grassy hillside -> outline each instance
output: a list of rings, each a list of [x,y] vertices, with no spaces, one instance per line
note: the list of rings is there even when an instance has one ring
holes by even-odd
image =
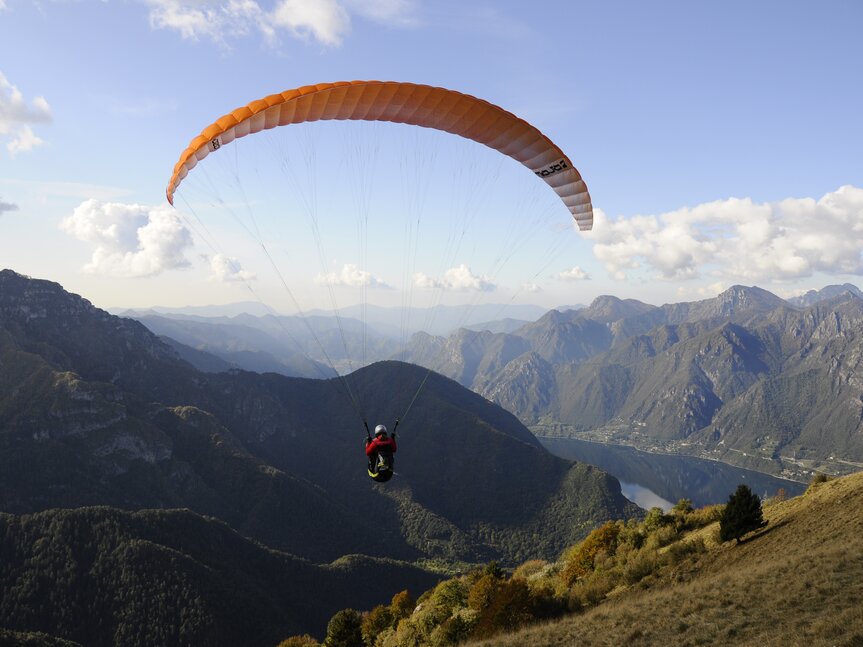
[[[717,522],[690,534],[682,541],[693,542],[704,540],[706,548],[642,581],[638,586],[612,594],[609,599],[585,611],[556,622],[474,644],[480,646],[537,647],[547,645],[613,646],[620,645],[753,645],[776,646],[863,645],[863,472],[813,486],[802,496],[764,506],[764,514],[769,523],[766,529],[737,545],[732,542],[720,545],[716,543]]]

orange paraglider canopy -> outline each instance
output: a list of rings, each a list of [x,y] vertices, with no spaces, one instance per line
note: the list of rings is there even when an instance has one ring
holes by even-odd
[[[581,230],[591,230],[593,221],[592,205],[586,184],[568,157],[534,126],[499,107],[481,99],[448,89],[410,83],[371,81],[351,81],[305,86],[265,97],[228,113],[204,129],[183,152],[175,166],[166,191],[168,201],[173,205],[174,194],[181,182],[200,160],[236,138],[279,126],[322,120],[358,120],[403,123],[445,131],[486,145],[514,159],[530,169],[555,191],[570,211]]]

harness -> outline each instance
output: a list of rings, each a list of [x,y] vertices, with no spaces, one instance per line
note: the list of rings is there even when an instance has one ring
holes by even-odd
[[[370,461],[367,469],[369,477],[378,482],[388,482],[394,475],[393,467],[394,461],[393,452],[389,450],[377,450],[374,464]],[[371,441],[372,437],[367,421],[363,419],[363,423],[367,432],[368,440]],[[400,420],[397,418],[393,427],[392,436],[394,438]]]

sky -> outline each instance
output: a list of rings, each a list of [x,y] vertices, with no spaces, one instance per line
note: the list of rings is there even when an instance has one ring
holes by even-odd
[[[199,305],[258,300],[281,312],[363,302],[375,304],[478,303],[586,304],[603,293],[659,304],[708,298],[735,284],[757,285],[785,297],[844,281],[861,285],[863,237],[863,3],[852,0],[758,2],[582,1],[555,3],[424,0],[0,0],[0,267],[58,282],[102,308]],[[285,128],[228,145],[189,174],[173,209],[163,194],[174,163],[193,136],[221,115],[262,96],[309,84],[356,79],[397,80],[441,86],[487,99],[537,126],[568,154],[587,182],[596,212],[593,232],[579,232],[552,192],[526,169],[482,146],[447,135],[404,126],[337,123]]]

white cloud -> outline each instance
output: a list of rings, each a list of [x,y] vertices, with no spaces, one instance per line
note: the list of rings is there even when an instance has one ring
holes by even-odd
[[[0,215],[5,212],[14,211],[18,210],[18,206],[17,204],[5,202],[0,198]]]
[[[706,274],[725,282],[744,281],[781,281],[808,277],[817,272],[829,274],[863,274],[863,189],[848,185],[817,200],[810,198],[791,198],[773,203],[755,203],[750,199],[730,199],[717,201],[654,216],[610,219],[598,208],[593,231],[583,234],[594,243],[593,252],[614,278],[625,279],[631,271],[646,270],[656,278],[671,280],[695,278]]]
[[[488,292],[496,290],[496,285],[487,277],[474,274],[466,264],[448,269],[444,274],[443,279],[435,279],[423,273],[414,273],[414,286],[425,289],[439,289],[455,291],[473,291]]]
[[[244,282],[257,279],[256,273],[254,273],[243,269],[239,260],[233,257],[229,257],[223,254],[217,254],[210,259],[211,280],[225,282]]]
[[[538,293],[543,292],[543,288],[539,284],[535,283],[526,283],[522,284],[522,290],[531,293]]]
[[[287,28],[296,36],[304,38],[310,35],[320,42],[327,45],[339,45],[350,29],[350,17],[347,11],[335,0],[318,0],[312,3],[305,0],[280,0],[272,13],[272,20],[276,26]]]
[[[355,264],[345,264],[340,272],[332,272],[316,276],[314,280],[316,284],[321,285],[346,286],[349,287],[367,287],[383,289],[392,289],[389,285],[377,278],[367,271],[359,269]]]
[[[0,71],[0,139],[8,139],[6,146],[10,156],[14,158],[18,153],[29,151],[44,142],[32,131],[31,124],[46,124],[52,121],[51,109],[44,97],[38,96],[27,102],[18,88],[10,83],[4,74]]]
[[[189,266],[183,252],[193,244],[191,234],[182,223],[174,210],[166,206],[153,207],[142,205],[105,202],[92,199],[80,204],[69,217],[61,221],[61,229],[79,240],[92,244],[94,248],[91,260],[83,269],[89,273],[123,277],[141,277],[155,275],[168,270]]]
[[[229,39],[246,36],[252,33],[261,33],[267,40],[272,40],[275,34],[267,14],[255,0],[145,0],[151,6],[149,17],[151,27],[176,30],[183,38],[194,40],[205,38],[224,44]]]
[[[410,0],[167,0],[145,0],[150,7],[149,20],[153,28],[175,30],[184,38],[193,40],[206,39],[225,45],[232,39],[261,34],[271,44],[277,42],[279,32],[283,31],[296,38],[311,39],[328,46],[339,46],[351,29],[351,14],[392,26],[410,26],[415,24],[415,2]]]
[[[35,135],[29,126],[25,125],[18,129],[13,135],[11,141],[7,143],[7,150],[9,151],[10,157],[14,158],[19,152],[28,152],[34,148],[44,143],[42,139]]]
[[[730,285],[724,282],[720,281],[708,285],[686,286],[682,285],[677,288],[678,297],[682,300],[702,299],[715,297],[728,289]]]
[[[588,273],[578,266],[574,266],[555,275],[555,278],[560,280],[573,282],[574,281],[590,280],[591,278]]]

